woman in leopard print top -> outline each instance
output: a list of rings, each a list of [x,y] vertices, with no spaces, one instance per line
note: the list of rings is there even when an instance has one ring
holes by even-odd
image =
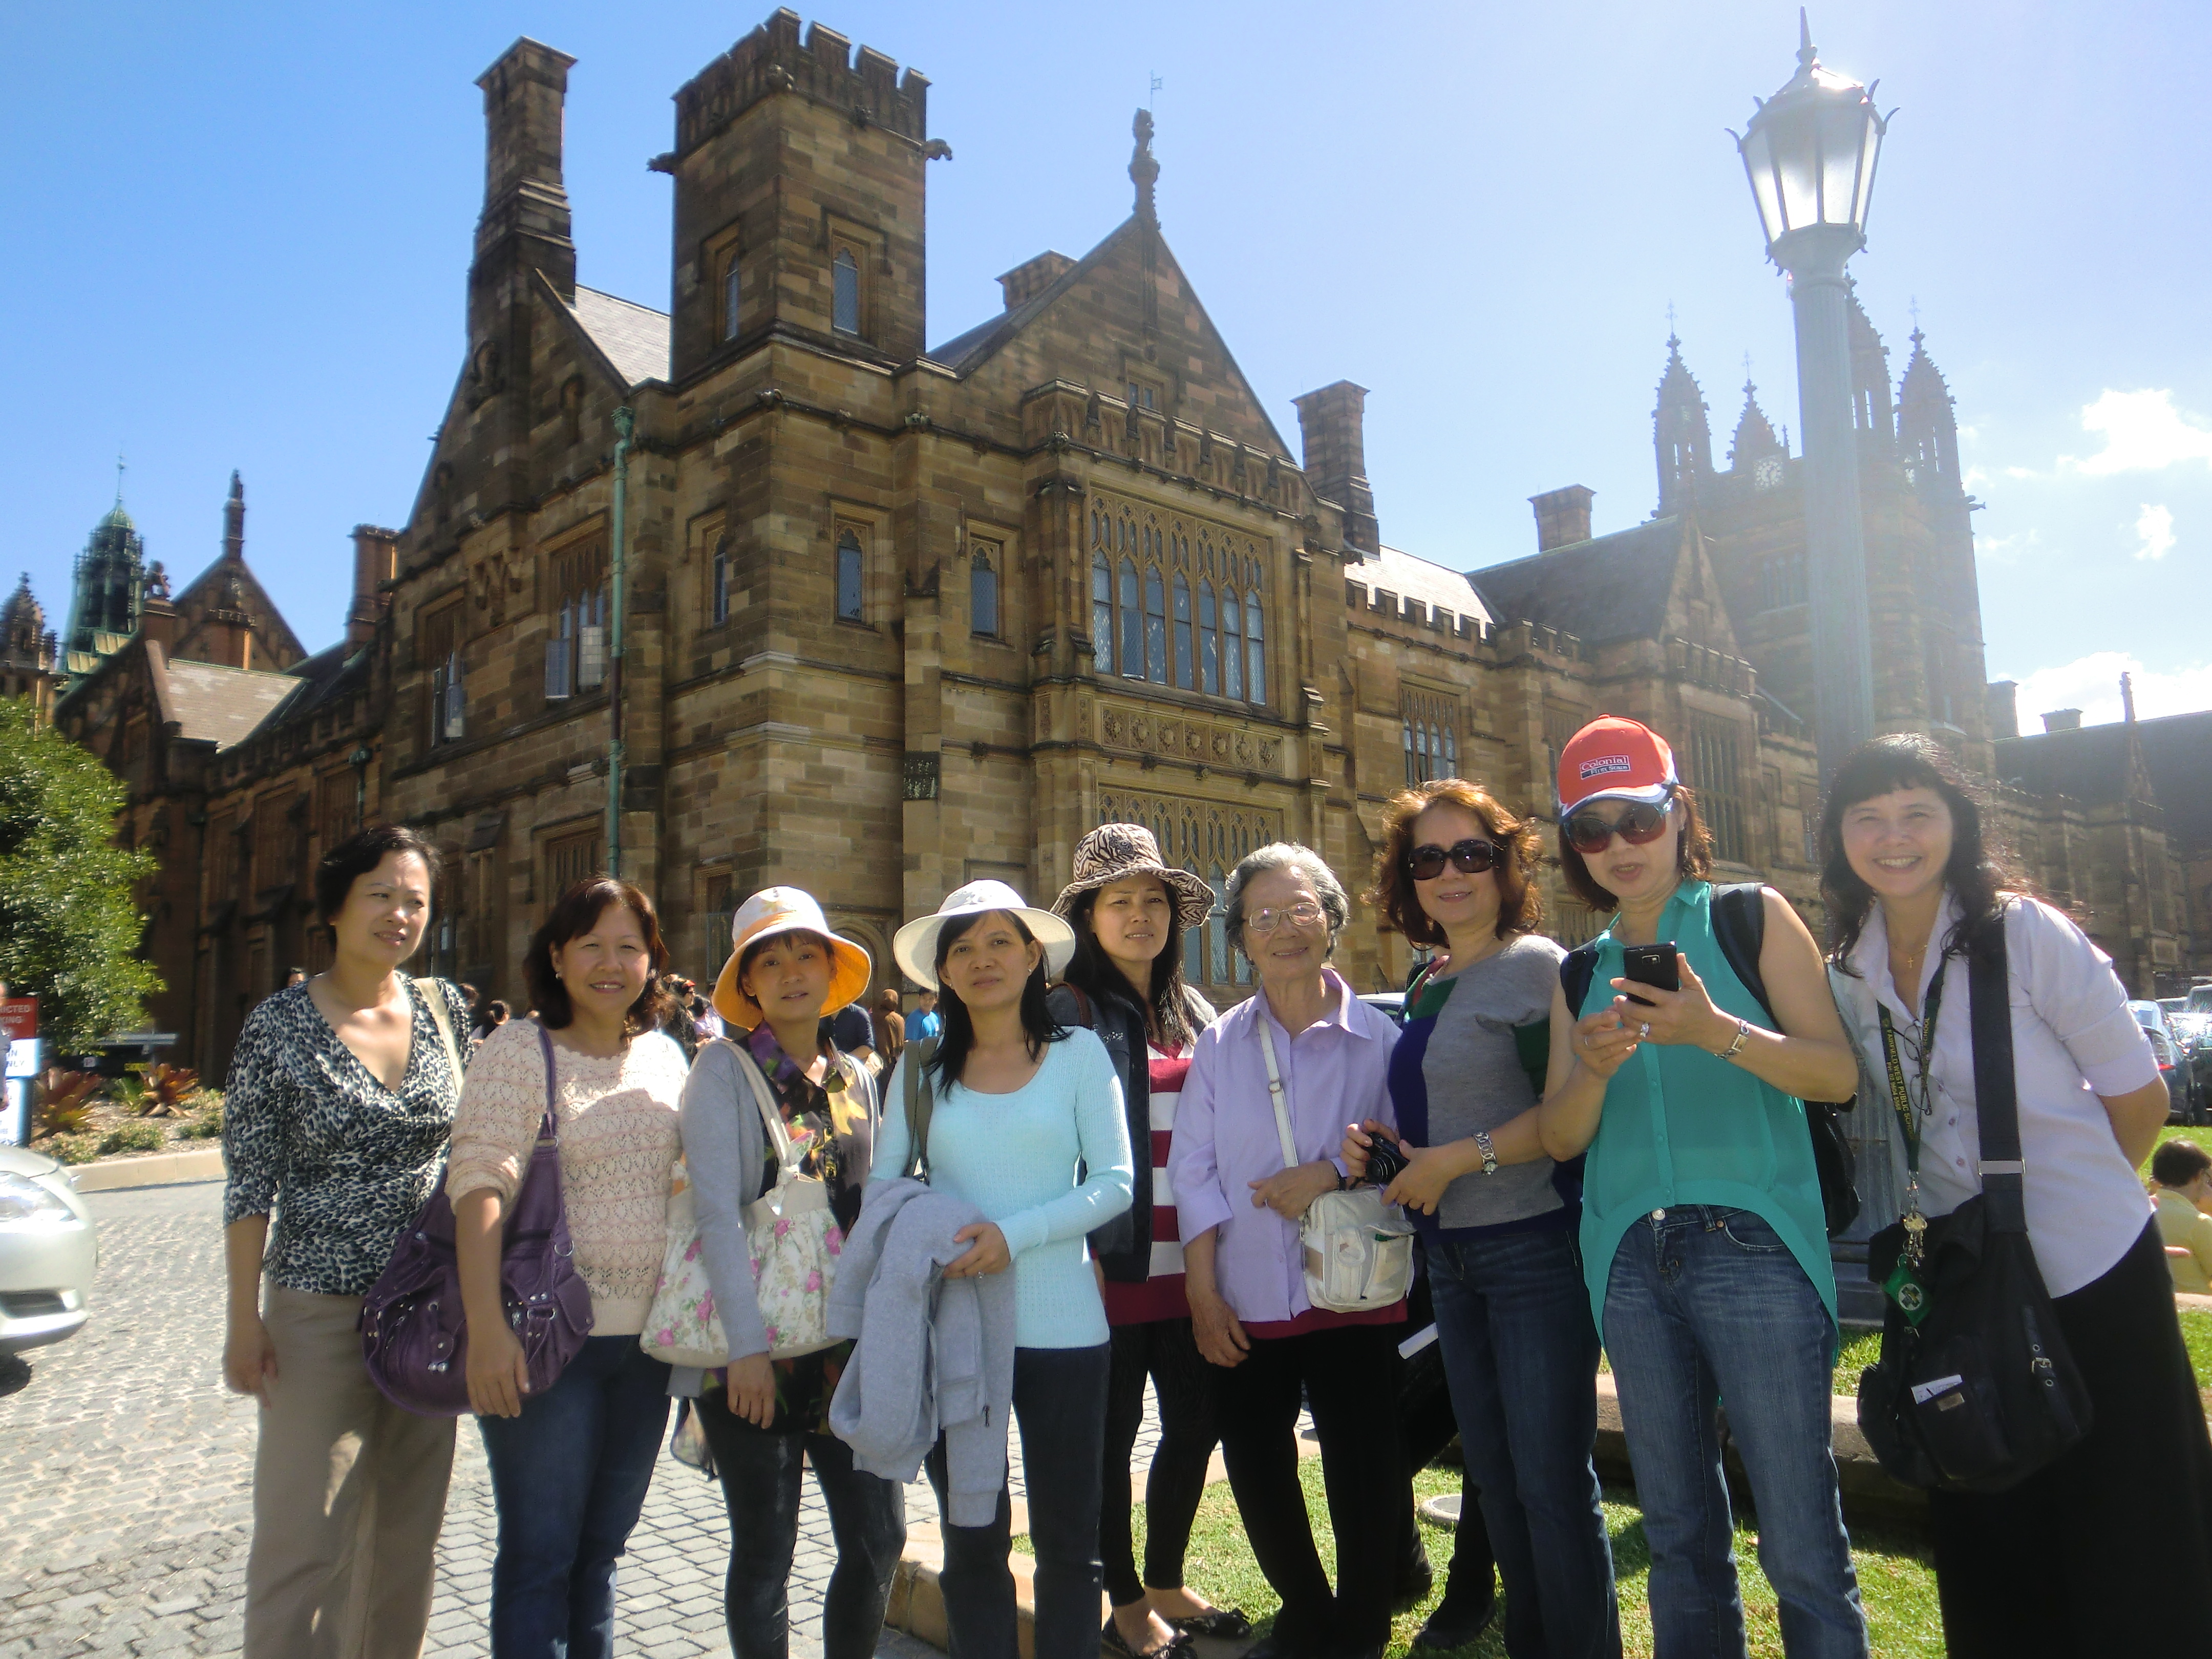
[[[453,1446],[454,1423],[413,1416],[388,1403],[367,1377],[357,1328],[362,1297],[435,1185],[471,1044],[465,1001],[451,984],[410,979],[403,969],[428,930],[434,854],[416,831],[380,826],[362,831],[327,855],[317,872],[317,903],[334,937],[334,964],[325,975],[276,993],[251,1013],[231,1060],[225,1104],[229,1328],[223,1358],[228,1385],[261,1401],[245,1623],[247,1659],[348,1654],[412,1659],[423,1643]],[[355,1609],[366,1609],[357,1637],[347,1635]]]

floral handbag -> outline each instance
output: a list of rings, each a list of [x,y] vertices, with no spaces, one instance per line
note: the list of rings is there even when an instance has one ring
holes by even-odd
[[[727,1042],[752,1093],[779,1167],[770,1192],[744,1207],[744,1216],[757,1301],[766,1326],[771,1358],[792,1358],[835,1345],[825,1326],[828,1298],[842,1242],[824,1182],[799,1173],[800,1159],[758,1066],[738,1045]],[[717,1368],[730,1363],[726,1337],[708,1279],[688,1182],[680,1180],[670,1200],[668,1248],[641,1343],[645,1352],[673,1365]]]

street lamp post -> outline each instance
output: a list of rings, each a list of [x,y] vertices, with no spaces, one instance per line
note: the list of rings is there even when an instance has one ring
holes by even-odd
[[[1846,755],[1875,731],[1867,574],[1851,402],[1847,260],[1864,245],[1865,222],[1887,120],[1874,109],[1872,91],[1820,65],[1802,9],[1797,73],[1772,98],[1764,100],[1737,141],[1772,261],[1789,275],[1796,323],[1809,607],[1819,767],[1824,788]]]

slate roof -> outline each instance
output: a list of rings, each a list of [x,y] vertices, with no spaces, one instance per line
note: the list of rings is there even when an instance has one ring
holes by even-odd
[[[1097,264],[1110,246],[1139,222],[1133,215],[1048,285],[1021,304],[929,350],[927,356],[963,378],[1082,278]]]
[[[671,377],[672,327],[669,314],[579,284],[568,307],[582,328],[629,386],[650,380],[665,381]]]
[[[1680,517],[1669,516],[1510,562],[1468,573],[1467,578],[1499,626],[1528,621],[1572,634],[1589,643],[1656,637],[1664,630],[1667,605],[1681,550],[1682,528]]]
[[[1346,578],[1424,605],[1491,624],[1496,620],[1466,575],[1385,544],[1378,556],[1346,565]]]
[[[169,702],[185,740],[212,742],[220,753],[250,738],[304,683],[296,674],[240,669],[191,660],[170,660],[166,666]]]
[[[2113,804],[2121,799],[2127,776],[2126,725],[2117,722],[1997,740],[1994,746],[1998,778],[2038,794],[2063,794],[2087,805]],[[2136,721],[2136,730],[2156,800],[2164,811],[2170,844],[2185,850],[2212,848],[2212,710]]]

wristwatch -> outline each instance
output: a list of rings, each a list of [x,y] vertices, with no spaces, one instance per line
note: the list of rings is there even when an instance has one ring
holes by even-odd
[[[1753,1028],[1749,1020],[1739,1018],[1735,1037],[1726,1049],[1714,1052],[1717,1057],[1724,1060],[1732,1060],[1744,1048]]]
[[[1495,1175],[1500,1168],[1490,1135],[1486,1132],[1477,1131],[1472,1138],[1482,1158],[1482,1173],[1486,1176]]]

